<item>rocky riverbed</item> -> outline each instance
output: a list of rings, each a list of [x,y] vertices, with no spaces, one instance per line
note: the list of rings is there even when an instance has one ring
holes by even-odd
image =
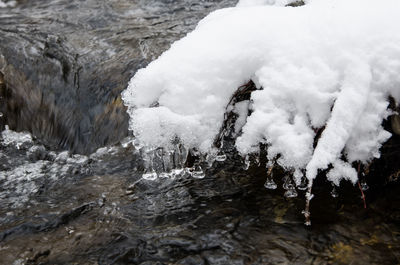
[[[241,161],[233,157],[208,169],[204,179],[194,179],[188,175],[152,180],[143,180],[139,171],[142,162],[140,154],[129,141],[128,118],[119,96],[132,75],[166,49],[174,41],[194,28],[198,20],[214,9],[234,5],[235,1],[150,0],[118,1],[68,1],[58,0],[22,1],[0,10],[0,101],[2,131],[0,141],[0,264],[184,264],[188,265],[277,264],[400,264],[400,187],[399,183],[400,137],[395,135],[382,147],[382,157],[371,165],[367,181],[370,187],[365,193],[368,208],[364,209],[359,187],[344,183],[338,190],[339,198],[330,196],[331,186],[321,178],[317,180],[311,205],[312,227],[304,227],[304,195],[301,191],[298,198],[284,198],[281,181],[277,190],[268,191],[263,187],[266,167],[253,165],[245,172]],[[385,127],[395,133],[397,127],[388,122]],[[32,133],[15,133],[24,130]]]

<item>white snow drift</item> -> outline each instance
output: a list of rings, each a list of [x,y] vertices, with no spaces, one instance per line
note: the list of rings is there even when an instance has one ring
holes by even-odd
[[[250,103],[234,109],[247,114],[247,105],[252,111],[251,115],[240,120],[241,134],[236,141],[237,150],[243,155],[257,150],[259,142],[268,143],[268,159],[281,155],[277,162],[288,170],[306,169],[308,179],[312,180],[319,170],[333,166],[327,177],[337,185],[342,177],[356,182],[357,174],[350,164],[355,161],[366,163],[375,157],[379,157],[379,148],[391,135],[381,127],[382,120],[388,117],[388,96],[400,101],[400,1],[393,0],[315,0],[302,7],[285,7],[281,5],[291,1],[248,1],[242,0],[237,7],[222,9],[212,13],[200,22],[194,31],[175,43],[156,60],[137,72],[123,93],[123,98],[131,118],[130,128],[142,143],[149,146],[169,146],[176,135],[187,147],[198,147],[203,153],[211,149],[213,140],[221,127],[228,102],[238,87],[251,80],[260,88],[252,93]],[[314,150],[313,143],[317,130],[325,128]]]

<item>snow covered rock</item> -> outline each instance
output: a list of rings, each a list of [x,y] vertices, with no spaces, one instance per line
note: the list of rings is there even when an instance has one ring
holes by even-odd
[[[400,102],[400,2],[396,0],[312,0],[302,7],[283,7],[291,1],[247,1],[241,0],[237,7],[222,9],[212,13],[200,22],[194,31],[175,43],[156,60],[137,72],[123,93],[123,99],[131,116],[130,128],[143,145],[169,148],[176,137],[188,148],[198,147],[201,152],[211,152],[214,139],[221,128],[228,103],[238,87],[252,79],[258,89],[251,94],[251,102],[233,108],[240,112],[248,111],[242,107],[247,106],[253,111],[247,118],[240,114],[241,134],[236,140],[236,148],[243,155],[257,151],[260,143],[267,143],[269,160],[279,157],[276,162],[285,169],[295,171],[296,182],[303,175],[298,173],[305,169],[308,180],[315,178],[319,170],[333,167],[327,177],[337,185],[342,178],[357,181],[357,175],[350,163],[357,161],[366,163],[380,155],[379,148],[391,135],[381,127],[382,120],[390,116],[387,97],[391,96]],[[317,131],[323,130],[315,149],[313,146]]]

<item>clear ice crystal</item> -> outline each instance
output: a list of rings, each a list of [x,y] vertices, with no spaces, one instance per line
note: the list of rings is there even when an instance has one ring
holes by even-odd
[[[285,175],[283,178],[284,184],[283,182],[283,187],[285,190],[289,190],[291,187],[295,187],[294,186],[290,177],[291,176]]]
[[[361,181],[360,184],[362,191],[365,191],[369,189],[369,188],[368,184],[364,181]]]
[[[297,189],[302,190],[306,190],[308,187],[307,183],[307,179],[303,176],[301,179],[300,183],[297,187]]]
[[[148,171],[144,173],[143,172],[142,178],[146,180],[152,180],[150,181],[156,180],[158,176],[157,177],[157,173],[153,170],[149,170],[151,171]]]
[[[203,179],[205,176],[205,175],[204,171],[203,171],[201,166],[199,164],[195,164],[193,167],[192,174],[191,174],[193,178],[199,179]]]
[[[216,159],[216,154],[214,153],[210,153],[206,155],[206,157],[205,162],[207,163],[207,167],[210,168],[212,167],[214,162]]]
[[[337,198],[339,195],[337,191],[335,186],[333,186],[331,193],[330,193],[333,198]]]
[[[298,196],[298,194],[293,184],[291,184],[288,189],[284,194],[285,197],[289,198],[293,198]]]
[[[244,170],[248,170],[250,166],[250,162],[249,155],[246,155],[244,159],[244,163],[243,168]]]
[[[175,168],[176,169],[172,169],[171,173],[173,177],[176,177],[180,175],[184,172],[184,169],[182,168],[179,169]]]
[[[224,151],[222,150],[220,150],[217,154],[215,158],[216,161],[219,162],[224,162],[227,158],[227,157]]]
[[[268,177],[265,183],[264,182],[264,187],[267,189],[276,189],[277,187],[277,185],[272,178]]]

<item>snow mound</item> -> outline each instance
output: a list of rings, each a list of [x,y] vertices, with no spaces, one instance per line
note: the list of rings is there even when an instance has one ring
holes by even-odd
[[[194,31],[175,43],[156,60],[137,72],[123,93],[123,98],[131,118],[130,127],[139,141],[148,146],[169,148],[176,137],[188,148],[195,147],[207,154],[212,148],[213,142],[223,123],[227,105],[237,88],[251,80],[256,84],[257,90],[252,92],[250,103],[243,103],[235,107],[236,112],[243,113],[243,105],[252,111],[248,117],[241,115],[238,122],[242,128],[236,140],[236,148],[243,156],[258,150],[259,143],[268,143],[268,159],[278,158],[276,162],[287,170],[298,172],[305,170],[308,180],[314,179],[320,169],[332,168],[327,177],[337,185],[342,178],[357,181],[357,175],[350,163],[357,161],[366,163],[379,156],[379,148],[391,135],[381,127],[382,121],[389,116],[388,97],[392,96],[399,102],[400,94],[400,2],[396,0],[331,0],[309,1],[307,5],[300,7],[283,7],[290,1],[248,1],[242,0],[237,7],[223,9],[213,12],[200,22]],[[314,147],[317,131],[322,133]],[[296,174],[295,178],[300,178],[302,174]]]

